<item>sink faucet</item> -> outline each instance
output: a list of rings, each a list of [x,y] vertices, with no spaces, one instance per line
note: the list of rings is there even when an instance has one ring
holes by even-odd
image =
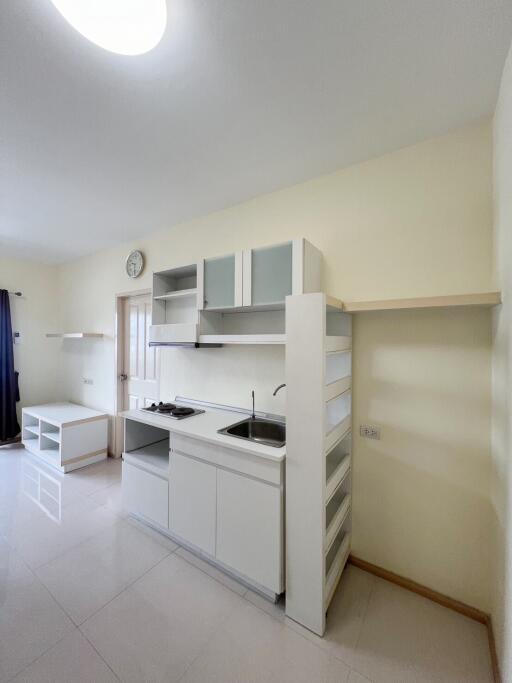
[[[273,393],[273,396],[277,396],[276,395],[279,391],[281,389],[286,386],[286,383],[283,383],[276,387],[276,388]]]
[[[252,397],[252,419],[255,419],[255,393],[253,389],[251,393]]]

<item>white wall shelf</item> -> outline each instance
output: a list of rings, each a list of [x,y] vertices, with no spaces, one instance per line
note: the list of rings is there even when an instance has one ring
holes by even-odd
[[[27,450],[48,464],[65,473],[105,459],[107,455],[108,418],[106,414],[73,403],[58,403],[22,408],[22,442]]]
[[[45,337],[49,338],[80,339],[85,338],[101,338],[104,336],[103,333],[81,332],[74,332],[70,333],[47,333]]]
[[[167,292],[167,293],[152,297],[155,300],[168,300],[185,297],[197,297],[197,288],[191,288],[182,290]]]
[[[426,309],[439,308],[464,307],[478,306],[483,307],[492,307],[501,304],[501,292],[496,291],[492,292],[487,292],[427,297],[407,298],[371,301],[345,302],[344,306],[344,310],[348,312],[364,312],[394,310],[404,309],[408,310],[424,308]]]

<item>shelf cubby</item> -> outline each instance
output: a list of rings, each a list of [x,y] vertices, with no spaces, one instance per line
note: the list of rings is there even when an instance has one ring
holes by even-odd
[[[285,344],[286,340],[285,327],[285,310],[265,310],[264,311],[226,312],[205,311],[201,312],[200,333],[199,339],[200,343],[240,344]]]

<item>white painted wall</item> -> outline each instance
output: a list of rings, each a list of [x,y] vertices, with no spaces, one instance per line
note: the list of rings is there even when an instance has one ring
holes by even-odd
[[[0,288],[23,292],[23,297],[10,296],[11,314],[13,331],[18,331],[22,334],[21,344],[14,346],[15,369],[20,372],[20,402],[18,406],[19,415],[22,406],[48,402],[57,399],[57,371],[59,355],[59,342],[45,337],[44,333],[59,330],[59,317],[57,268],[32,262],[0,257]]]
[[[492,612],[503,681],[509,683],[512,679],[512,535],[511,508],[512,472],[511,460],[512,434],[512,401],[511,397],[512,385],[512,48],[504,70],[494,124],[494,161],[495,183],[494,203],[495,227],[495,255],[498,284],[502,291],[503,303],[493,314],[493,418],[492,441],[492,487],[491,491],[493,520],[493,562],[491,578],[492,592]]]
[[[150,287],[151,271],[241,249],[304,236],[324,253],[325,288],[331,294],[345,300],[469,292],[492,289],[492,198],[491,125],[485,122],[221,211],[133,242],[60,266],[60,300],[64,328],[104,332],[106,338],[78,344],[65,343],[61,360],[64,395],[92,407],[112,412],[114,401],[114,294]],[[360,556],[483,609],[489,609],[489,580],[486,538],[489,487],[490,315],[475,309],[454,314],[417,312],[394,314],[365,314],[355,320],[354,399],[356,422],[374,422],[383,426],[381,443],[355,438],[354,549]],[[278,413],[284,409],[285,389],[274,399],[271,392],[284,378],[284,359],[282,349],[226,348],[219,350],[163,350],[162,398],[176,393],[228,404],[249,405],[250,389],[256,389],[257,408]],[[135,283],[124,274],[125,255],[134,247],[143,249],[147,260],[146,272]],[[93,379],[92,387],[81,383],[82,375]]]

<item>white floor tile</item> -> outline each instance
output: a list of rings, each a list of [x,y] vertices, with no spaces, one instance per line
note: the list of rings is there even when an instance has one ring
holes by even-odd
[[[378,681],[372,681],[364,676],[353,670],[351,670],[348,680],[348,683],[378,683]]]
[[[246,602],[237,608],[226,624],[189,668],[183,679],[184,683],[347,683],[350,670],[344,663],[314,645],[294,631],[265,613]]]
[[[55,644],[74,627],[71,621],[42,584],[35,577],[31,583],[23,581],[23,585],[9,585],[0,593],[0,682],[4,683],[23,669],[34,660]]]
[[[350,660],[353,668],[373,681],[383,683],[491,683],[492,679],[486,631],[484,626],[417,595],[382,580],[376,579],[354,658]]]
[[[95,651],[78,629],[76,629],[19,674],[11,683],[118,683],[119,680]]]
[[[81,629],[124,683],[171,683],[180,680],[185,671],[225,621],[242,599],[219,583],[177,556],[173,553],[82,625]]]
[[[126,587],[163,559],[169,553],[165,548],[120,519],[119,522],[36,570],[37,575],[76,624],[80,624],[106,604]]]
[[[61,509],[60,519],[55,519],[43,514],[38,516],[19,519],[5,531],[4,536],[8,543],[18,551],[28,565],[33,569],[49,562],[73,547],[98,533],[109,526],[117,522],[119,518],[105,508],[83,506],[80,502]]]
[[[75,484],[82,494],[88,495],[121,481],[122,459],[107,458],[106,460],[73,471],[65,475],[71,482]]]
[[[121,517],[126,518],[129,513],[123,508],[122,491],[122,487],[121,482],[117,482],[109,486],[93,493],[89,495],[89,499],[97,505],[106,507],[107,509]]]
[[[243,585],[222,571],[187,550],[187,549],[179,547],[176,551],[176,554],[224,585],[231,590],[241,596],[245,595],[247,592],[247,588]]]
[[[157,531],[151,527],[135,518],[131,516],[126,517],[126,522],[164,547],[171,553],[177,550],[179,546],[173,541],[165,535]]]
[[[260,609],[279,621],[284,622],[285,620],[285,607],[284,598],[282,597],[275,603],[256,592],[250,589],[249,588],[244,596],[249,602]]]
[[[287,625],[321,648],[329,650],[333,655],[350,665],[355,655],[356,647],[362,628],[368,604],[375,580],[373,576],[348,564],[343,574],[327,614],[325,636],[321,638],[296,622],[286,618]]]
[[[13,588],[31,584],[34,580],[34,575],[18,553],[8,545],[4,539],[0,538],[0,606],[8,590],[12,590]]]
[[[283,603],[275,605],[178,546],[173,541],[131,517],[123,518],[120,461],[109,460],[68,475],[53,473],[18,448],[0,449],[0,681],[51,683],[110,683],[119,679],[125,683],[190,683],[488,683],[492,680],[485,627],[351,566],[347,567],[328,612],[325,638],[320,638],[285,616]],[[94,647],[77,630],[61,606],[75,619]],[[43,579],[57,600],[35,575]]]

